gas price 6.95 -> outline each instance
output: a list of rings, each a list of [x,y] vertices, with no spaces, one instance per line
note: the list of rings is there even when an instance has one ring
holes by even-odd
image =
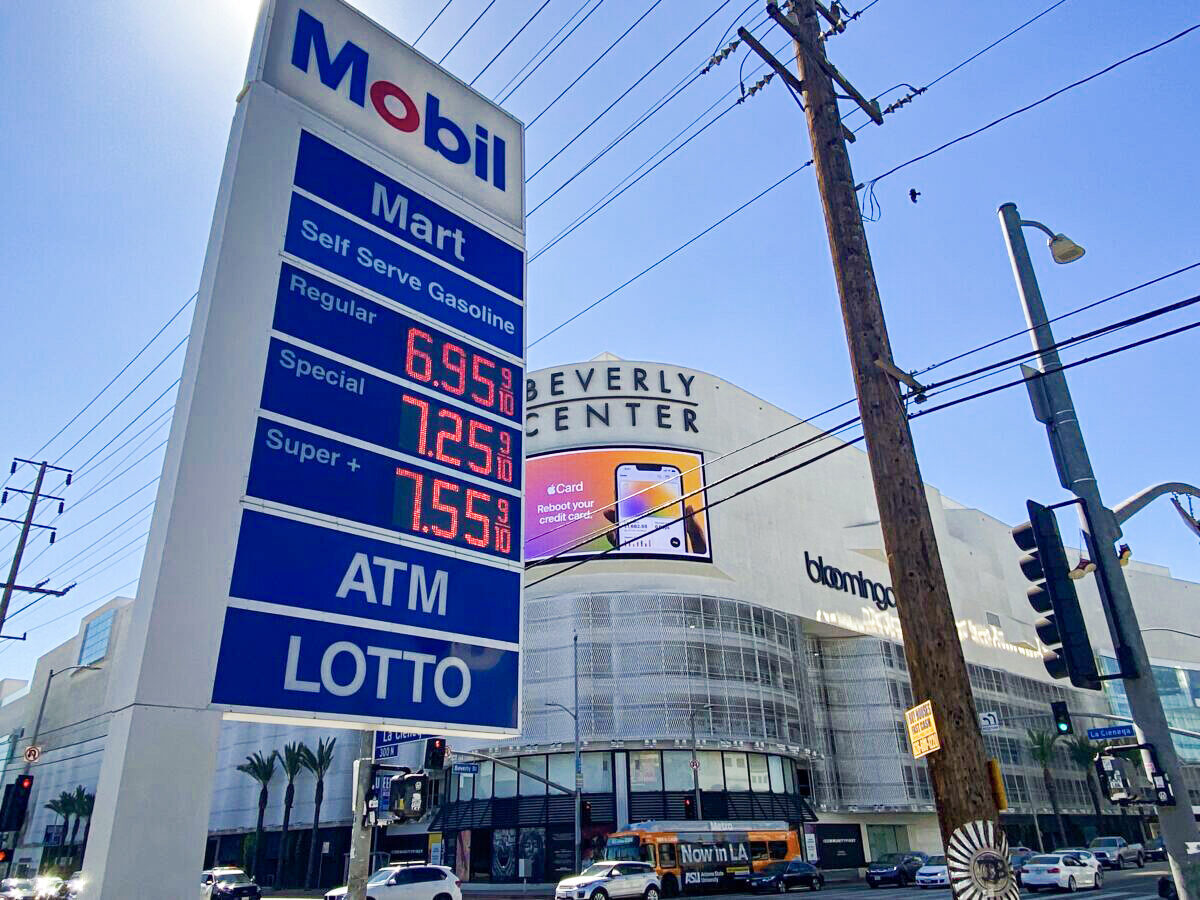
[[[394,521],[396,527],[420,536],[511,559],[517,557],[516,549],[519,545],[513,535],[513,526],[519,515],[516,499],[448,477],[404,466],[395,468]]]
[[[405,347],[404,372],[411,379],[462,401],[515,420],[517,416],[515,387],[518,381],[516,369],[492,356],[461,345],[440,335],[415,326],[409,326]]]

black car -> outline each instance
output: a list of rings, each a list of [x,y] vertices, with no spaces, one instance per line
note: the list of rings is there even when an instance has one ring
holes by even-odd
[[[231,867],[224,867],[204,871],[202,875],[201,896],[206,900],[261,900],[260,888],[243,870]]]
[[[752,872],[748,879],[750,889],[757,892],[762,891],[785,892],[795,887],[805,887],[813,891],[820,890],[824,883],[824,876],[815,866],[802,860],[772,862],[757,872]]]
[[[1144,856],[1146,860],[1156,860],[1165,861],[1167,857],[1164,843],[1162,838],[1155,838],[1146,844],[1144,848]]]
[[[884,854],[868,866],[865,879],[870,888],[877,888],[880,884],[888,883],[904,887],[914,882],[916,873],[926,862],[928,858],[927,854],[921,852],[910,851]]]

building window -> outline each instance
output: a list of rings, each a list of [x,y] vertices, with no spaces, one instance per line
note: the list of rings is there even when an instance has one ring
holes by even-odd
[[[693,789],[693,776],[691,766],[691,751],[663,751],[663,770],[665,791],[684,791]]]
[[[768,769],[767,757],[760,754],[748,754],[751,790],[758,792],[770,792],[770,781]]]
[[[457,793],[455,799],[459,801],[468,801],[472,799],[475,779],[476,775],[465,773],[457,775]]]
[[[475,794],[475,799],[488,799],[492,797],[493,775],[493,770],[494,764],[490,761],[484,761],[480,763],[479,772],[476,779]]]
[[[635,792],[661,791],[663,787],[661,760],[658,751],[631,751],[628,756],[629,762],[630,788]]]
[[[107,654],[115,611],[111,609],[87,624],[82,641],[78,663],[80,665],[89,665],[104,658]]]
[[[734,752],[723,752],[726,788],[729,791],[750,791],[750,782],[746,759],[746,754]]]
[[[701,789],[709,791],[723,791],[725,786],[722,763],[722,754],[717,751],[698,751],[697,755],[699,764],[699,780]]]
[[[495,798],[508,798],[515,797],[517,793],[517,772],[505,766],[496,765],[494,775],[495,786],[494,793]],[[518,761],[510,759],[505,761],[512,765]]]
[[[905,852],[911,850],[906,826],[882,825],[866,825],[867,840],[870,848],[871,859],[878,860],[884,853]]]
[[[783,760],[777,756],[768,756],[769,773],[772,791],[776,793],[785,793],[786,789],[783,772],[784,772]]]
[[[524,772],[530,772],[543,778],[547,777],[547,758],[543,755],[520,757],[519,768]],[[521,796],[541,796],[546,794],[546,784],[521,774],[519,781],[519,792]]]
[[[574,787],[574,758],[572,753],[562,753],[560,754],[550,754],[549,759],[548,779],[566,787]],[[549,788],[549,793],[561,795],[565,793],[555,788]]]
[[[581,763],[584,779],[583,791],[589,793],[604,793],[613,791],[613,785],[610,754],[601,752],[590,752],[581,754]]]

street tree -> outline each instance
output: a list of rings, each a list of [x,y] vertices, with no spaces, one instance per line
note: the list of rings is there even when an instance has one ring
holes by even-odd
[[[1059,735],[1045,730],[1026,729],[1030,752],[1034,762],[1041,766],[1045,786],[1056,820],[1061,842],[1065,845],[1068,839],[1055,788],[1049,766],[1054,762],[1055,745]]]
[[[1102,813],[1099,795],[1099,788],[1095,781],[1095,772],[1094,767],[1100,748],[1085,735],[1078,734],[1068,741],[1067,747],[1070,758],[1075,765],[1084,771],[1093,808],[1098,834],[1101,830],[1101,819]]]
[[[66,829],[66,821],[68,814],[67,807],[63,802],[63,794],[59,798],[55,798],[44,804],[45,808],[53,812],[57,815],[63,817],[63,836],[65,840]],[[56,858],[61,855],[63,841],[61,841],[57,849]]]
[[[303,744],[301,748],[303,766],[314,775],[315,783],[313,823],[305,886],[309,890],[314,887],[319,849],[319,834],[320,814],[324,791],[324,779],[332,765],[336,738],[325,739],[321,738],[315,752]]]
[[[285,864],[287,863],[287,843],[290,819],[295,797],[295,778],[304,767],[303,760],[303,751],[307,749],[302,742],[293,742],[285,745],[281,753],[278,753],[280,764],[287,782],[284,800],[284,810],[280,843],[280,848],[275,881],[277,887],[283,884]]]
[[[269,793],[269,784],[275,773],[277,754],[275,750],[265,757],[260,750],[246,757],[246,762],[237,766],[237,770],[243,772],[259,783],[260,787],[253,859],[252,874],[257,877],[260,873],[262,852],[264,819]]]

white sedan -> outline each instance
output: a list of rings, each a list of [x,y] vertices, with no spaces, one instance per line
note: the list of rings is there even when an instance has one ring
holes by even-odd
[[[1104,865],[1099,858],[1089,850],[1084,848],[1080,848],[1068,847],[1069,848],[1055,849],[1052,853],[1059,854],[1069,854],[1079,857],[1082,861],[1102,871]]]
[[[945,856],[938,855],[929,857],[924,865],[917,871],[915,881],[918,887],[924,889],[932,887],[950,887],[947,863]]]
[[[368,900],[462,900],[461,883],[453,871],[445,866],[421,865],[387,866],[376,871],[367,882]],[[325,893],[325,900],[343,900],[347,893],[347,888],[341,887]]]
[[[1040,854],[1032,857],[1023,864],[1021,876],[1022,885],[1032,893],[1044,888],[1055,888],[1072,892],[1083,887],[1101,889],[1103,876],[1100,869],[1086,862],[1079,856],[1072,853]]]

